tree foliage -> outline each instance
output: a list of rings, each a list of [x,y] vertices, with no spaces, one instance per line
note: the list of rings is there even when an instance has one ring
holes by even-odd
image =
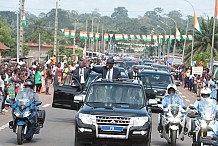
[[[64,38],[63,33],[59,30],[66,28],[70,30],[75,29],[74,23],[77,22],[76,29],[77,27],[76,38],[76,44],[80,47],[84,47],[86,41],[79,39],[79,31],[86,31],[86,19],[88,23],[87,31],[90,32],[92,31],[92,18],[93,20],[93,31],[97,33],[97,26],[98,28],[98,32],[104,31],[106,33],[136,34],[150,34],[154,27],[157,31],[154,33],[161,33],[163,36],[165,32],[162,30],[165,29],[167,34],[176,34],[175,26],[174,22],[170,19],[163,16],[164,11],[162,8],[158,7],[153,10],[145,11],[143,16],[139,16],[138,18],[129,18],[128,11],[125,7],[116,7],[111,15],[112,16],[101,16],[98,9],[94,9],[91,13],[78,14],[78,12],[74,10],[68,10],[58,9],[58,40],[60,45],[73,45],[73,39],[69,38]],[[38,17],[34,15],[27,12],[26,15],[27,22],[27,26],[24,31],[24,42],[28,42],[39,43],[39,33],[41,37],[41,43],[53,44],[54,40],[54,31],[55,9],[53,9],[47,13],[40,13]],[[6,53],[2,52],[3,56],[7,55],[12,57],[16,57],[16,14],[12,12],[8,12],[0,11],[0,42],[4,43],[12,49],[10,52]],[[206,20],[202,18],[198,18],[202,32],[202,34],[195,30],[194,55],[195,59],[199,58],[200,53],[209,51],[211,47],[212,38],[213,18],[209,18]],[[193,28],[193,16],[188,16],[185,20],[180,11],[174,10],[165,15],[167,15],[172,18],[177,22],[177,26],[182,34],[185,34],[186,26],[187,22],[190,22],[187,29],[189,30]],[[190,62],[191,45],[191,41],[187,41],[185,52],[185,60]],[[218,55],[218,23],[216,27],[215,38],[215,43],[214,56]],[[182,53],[184,43],[184,39],[176,42],[176,53]],[[155,47],[148,47],[144,51],[151,55],[155,54]],[[59,53],[64,54],[71,54],[73,50],[68,50],[64,48],[60,48]],[[171,41],[170,52],[172,52],[175,41]],[[149,42],[139,41],[131,41],[137,43],[144,43],[149,46]],[[169,26],[169,28],[165,25],[160,22],[162,21]],[[163,29],[157,28],[157,25],[160,25]],[[192,30],[187,33],[192,35]],[[27,53],[29,49],[24,47]],[[91,43],[87,43],[88,48]],[[117,41],[112,41],[112,43],[116,43]],[[48,54],[52,54],[51,50]],[[155,42],[150,42],[151,45]],[[167,45],[165,42],[165,47]]]

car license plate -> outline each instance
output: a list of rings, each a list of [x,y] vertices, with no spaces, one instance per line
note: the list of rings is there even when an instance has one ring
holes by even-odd
[[[115,131],[119,132],[123,131],[123,127],[115,126],[101,126],[101,130],[104,131]]]

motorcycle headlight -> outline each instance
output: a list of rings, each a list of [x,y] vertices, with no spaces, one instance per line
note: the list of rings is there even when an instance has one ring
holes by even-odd
[[[205,120],[201,120],[200,125],[202,128],[206,128],[207,126],[207,122]]]
[[[171,110],[171,112],[174,117],[178,115],[178,110]]]
[[[83,122],[81,123],[88,124],[92,124],[94,119],[94,116],[88,114],[84,114],[80,113],[79,115],[79,119]]]
[[[147,121],[148,123],[148,117],[134,117],[133,120],[133,126],[143,126]]]
[[[20,117],[20,112],[14,111],[14,115],[17,117]]]
[[[24,111],[23,117],[27,117],[31,115],[31,112],[30,111],[26,111],[25,113]]]

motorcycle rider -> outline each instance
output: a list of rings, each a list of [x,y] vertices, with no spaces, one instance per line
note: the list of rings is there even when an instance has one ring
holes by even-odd
[[[22,90],[20,91],[28,90],[28,91],[33,93],[33,99],[34,103],[37,101],[39,101],[39,96],[38,95],[34,90],[34,86],[35,86],[33,81],[31,79],[27,79],[24,84],[25,88]]]
[[[211,90],[209,87],[204,87],[206,88],[201,89],[200,96],[200,101],[199,99],[195,101],[194,106],[196,108],[197,112],[202,113],[200,112],[204,109],[203,108],[205,105],[206,104],[209,102],[214,100],[211,96],[212,91]]]
[[[167,91],[168,95],[163,98],[162,103],[162,104],[164,108],[168,107],[169,104],[176,104],[174,103],[181,105],[185,110],[186,108],[186,107],[182,99],[179,94],[176,94],[177,88],[175,84],[169,84],[167,87]]]
[[[18,92],[18,96],[20,94],[22,94],[22,92],[27,92],[29,94],[30,92],[30,95],[34,95],[30,98],[33,98],[33,103],[37,102],[38,100],[39,102],[39,97],[37,93],[34,91],[34,85],[35,87],[34,82],[34,81],[30,79],[27,79],[24,84],[24,87],[26,88],[24,88]],[[42,117],[46,115],[42,115],[42,111],[38,109],[40,108],[36,107],[37,113],[36,120],[37,124],[38,122],[43,125],[44,123],[44,117]],[[43,120],[43,121],[41,120],[42,118]]]
[[[168,95],[167,95],[163,98],[162,103],[163,108],[167,108],[169,104],[177,104],[181,105],[183,109],[186,109],[186,107],[182,99],[179,94],[176,94],[177,88],[175,84],[169,84],[167,87],[167,91]],[[162,117],[163,113],[162,113],[159,118],[160,118],[159,120],[158,131],[162,131],[163,127],[161,124],[162,122]]]
[[[205,110],[205,107],[210,106],[215,106],[210,108],[214,109],[214,112],[217,112],[215,111],[216,109],[216,101],[211,95],[212,92],[210,88],[208,87],[203,87],[205,88],[201,89],[200,94],[200,99],[197,99],[194,104],[195,109],[192,110],[191,113],[203,113],[201,112]],[[189,134],[192,135],[194,130],[195,130],[194,122],[195,122],[194,120],[190,119],[190,123],[189,127],[190,131],[189,129]],[[216,122],[216,126],[218,123],[218,122]],[[210,104],[213,103],[215,104]],[[218,132],[218,127],[217,130]]]

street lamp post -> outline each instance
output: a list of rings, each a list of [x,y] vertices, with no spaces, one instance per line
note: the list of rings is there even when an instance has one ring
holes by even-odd
[[[191,67],[193,65],[192,60],[193,62],[193,56],[194,42],[194,24],[193,27],[193,32],[192,43],[191,56]],[[192,8],[194,13],[195,13],[195,10],[193,6],[188,0],[183,0],[190,4]]]
[[[159,31],[154,28],[153,27],[151,34],[153,34],[155,32],[159,33],[157,34],[160,35],[161,33]],[[161,54],[158,48],[159,46],[158,44],[156,52],[158,58],[159,56],[160,58],[160,54]]]
[[[174,63],[174,59],[176,46],[176,37],[175,40],[173,50],[173,60],[172,65]],[[166,17],[168,18],[174,22],[175,24],[175,29],[177,29],[177,25],[176,21],[172,18],[168,16]]]
[[[171,34],[171,30],[168,24],[167,24],[162,21],[160,21],[161,23],[167,26],[170,32],[169,39],[168,38],[168,43],[167,56],[169,56],[170,47],[171,43],[170,38]]]
[[[184,53],[186,45],[187,35],[189,22],[188,15],[187,18],[186,30],[185,37],[186,35],[183,47],[182,62],[184,63]],[[178,11],[182,12],[184,14],[181,10]]]
[[[16,11],[17,17],[17,41],[16,39],[17,43],[17,64],[19,61],[19,10]]]
[[[158,25],[156,26],[164,31],[164,35],[166,36],[166,30],[162,27]],[[165,50],[164,48],[164,44],[162,49]],[[164,51],[163,50],[163,52],[164,52]]]

